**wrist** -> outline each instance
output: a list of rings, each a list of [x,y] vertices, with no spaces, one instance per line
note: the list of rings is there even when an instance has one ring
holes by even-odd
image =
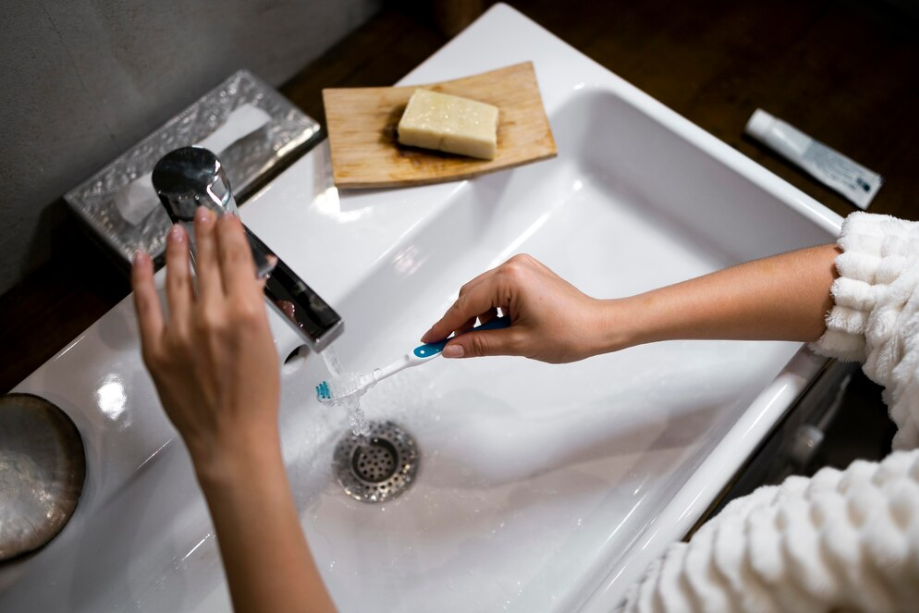
[[[629,335],[626,327],[627,319],[623,312],[623,306],[618,298],[608,300],[597,300],[597,308],[595,312],[593,331],[593,339],[591,355],[599,355],[605,353],[610,353],[624,349],[629,346]]]
[[[597,345],[594,353],[599,354],[619,351],[646,342],[643,336],[639,306],[633,298],[598,300],[598,306],[595,326]]]
[[[208,444],[189,448],[198,481],[204,490],[234,486],[239,483],[250,483],[260,475],[280,466],[283,471],[283,463],[279,434],[276,427],[270,430],[260,431],[249,429],[241,429],[218,440],[213,440]]]

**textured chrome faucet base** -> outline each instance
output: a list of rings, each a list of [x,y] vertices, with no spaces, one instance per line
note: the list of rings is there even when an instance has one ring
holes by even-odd
[[[196,208],[203,205],[220,216],[226,214],[238,215],[237,207],[232,195],[230,184],[216,155],[206,149],[195,147],[186,147],[172,151],[161,159],[153,170],[152,182],[159,198],[174,223],[184,223],[192,240],[192,254],[194,263],[194,237],[193,220]],[[264,290],[267,301],[291,326],[310,349],[319,353],[327,347],[344,331],[342,318],[292,270],[265,245],[257,236],[244,226],[245,231],[255,262],[257,276],[267,279]]]

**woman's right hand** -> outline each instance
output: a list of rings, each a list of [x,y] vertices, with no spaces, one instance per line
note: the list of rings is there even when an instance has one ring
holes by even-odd
[[[610,303],[589,297],[561,278],[531,256],[517,255],[498,267],[482,274],[463,286],[456,301],[422,338],[422,342],[436,342],[455,332],[464,332],[472,328],[477,317],[484,323],[495,316],[497,307],[513,322],[509,328],[459,336],[449,341],[442,354],[445,358],[454,358],[505,355],[516,355],[551,363],[563,363],[577,361],[616,347],[618,340],[609,338],[611,330],[615,336],[616,324]]]
[[[189,238],[180,224],[173,227],[166,244],[168,318],[163,312],[157,295],[150,256],[137,254],[132,278],[145,364],[149,370],[166,413],[186,443],[200,477],[225,470],[231,460],[278,447],[279,361],[271,334],[261,288],[241,222],[235,216],[226,215],[219,219],[203,206],[195,214],[195,233],[197,237],[197,293],[194,288],[189,263]]]

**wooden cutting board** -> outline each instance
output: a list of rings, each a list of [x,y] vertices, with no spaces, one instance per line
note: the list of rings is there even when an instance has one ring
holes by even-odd
[[[330,143],[334,182],[338,188],[372,188],[417,185],[464,179],[557,156],[556,146],[542,102],[532,63],[527,62],[464,78],[421,86],[362,88],[333,88],[322,90]],[[397,142],[396,128],[411,95],[419,87],[468,98],[497,106],[499,110],[496,157],[492,160],[479,160],[457,155],[401,145]]]

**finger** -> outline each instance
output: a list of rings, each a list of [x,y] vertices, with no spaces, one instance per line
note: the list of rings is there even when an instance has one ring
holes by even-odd
[[[493,267],[491,270],[487,270],[461,287],[459,293],[460,298],[465,296],[474,289],[493,276],[498,269]],[[435,324],[429,330],[422,335],[421,340],[422,343],[429,343],[442,340],[454,330],[449,330],[442,336],[436,336],[441,333],[439,325]],[[473,321],[465,329],[471,328],[475,321],[474,317],[469,319]]]
[[[258,288],[254,260],[240,220],[234,215],[223,215],[218,222],[216,230],[220,272],[224,289],[227,295],[244,296],[256,295]]]
[[[499,305],[500,299],[498,292],[498,279],[496,275],[492,275],[480,282],[457,299],[440,320],[434,324],[421,340],[425,342],[431,342],[444,339],[453,331],[460,330],[471,320],[490,311]]]
[[[456,335],[462,334],[474,328],[476,323],[477,317],[473,317],[468,320],[457,327],[454,331]]]
[[[139,251],[135,253],[132,270],[131,281],[133,290],[135,309],[137,314],[142,345],[145,351],[157,351],[163,330],[163,316],[154,280],[154,273],[151,259],[146,253]]]
[[[476,317],[471,318],[461,326],[455,330],[456,335],[462,334],[474,329],[476,326],[476,321],[478,320],[479,325],[483,325],[488,322],[497,317],[497,308],[490,308],[487,312],[481,313]]]
[[[479,315],[478,318],[480,325],[483,325],[494,319],[498,316],[497,308],[493,308],[487,312]]]
[[[468,293],[483,282],[494,276],[498,269],[497,267],[486,271],[473,278],[461,287],[458,295],[462,296]]]
[[[497,267],[486,271],[473,278],[462,286],[458,294],[460,299],[464,297],[475,288],[494,276],[498,269]],[[421,338],[421,342],[433,342],[441,340],[446,337],[443,334],[449,335],[453,330],[448,330],[445,332],[441,332],[440,321],[427,331]],[[461,325],[458,329],[469,329],[474,325],[475,317],[472,317],[467,320],[467,325]]]
[[[166,291],[170,322],[183,325],[190,312],[194,297],[190,273],[188,236],[184,228],[179,224],[175,224],[171,230],[167,239],[166,256]]]
[[[452,359],[461,358],[506,355],[521,355],[519,339],[519,333],[511,327],[507,329],[477,332],[473,331],[451,340],[445,347],[443,351],[443,357]]]
[[[204,302],[223,296],[223,289],[218,260],[215,230],[216,214],[204,207],[197,207],[194,223],[196,242],[196,275],[198,284],[199,298]]]

